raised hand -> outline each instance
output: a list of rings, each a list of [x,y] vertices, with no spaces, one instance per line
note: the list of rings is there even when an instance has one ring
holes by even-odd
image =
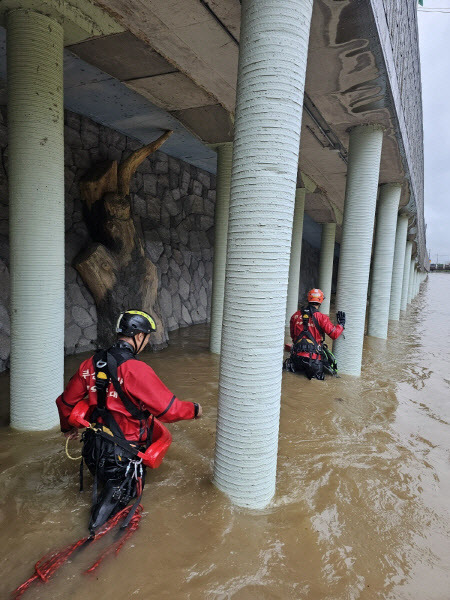
[[[341,311],[338,311],[336,314],[337,323],[345,328],[346,317],[345,312]]]

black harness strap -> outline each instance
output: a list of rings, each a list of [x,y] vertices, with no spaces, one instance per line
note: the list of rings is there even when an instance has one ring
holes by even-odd
[[[108,374],[115,389],[126,409],[131,415],[134,418],[141,420],[147,420],[150,416],[151,413],[147,410],[140,410],[128,397],[123,390],[117,378],[117,371],[118,365],[116,359],[111,352],[106,351],[107,374]]]
[[[105,359],[107,354],[102,352],[96,354],[94,357],[94,364],[96,376],[97,405],[91,416],[92,421],[96,422],[100,417],[103,424],[110,429],[114,436],[124,439],[123,433],[113,416],[107,408],[106,403],[109,384],[109,377],[106,368],[107,364]],[[99,372],[103,372],[107,377],[103,379],[98,376]]]
[[[322,338],[322,345],[325,339],[325,333],[324,331],[319,324],[315,316],[315,312],[318,312],[314,309],[311,309],[311,315],[313,322],[315,326],[319,332]]]
[[[148,433],[147,448],[151,445],[153,440],[154,422],[155,417],[152,415],[151,423],[149,429],[148,428]]]
[[[84,488],[84,475],[83,470],[84,462],[83,458],[81,458],[79,470],[79,491],[82,492],[83,492]]]
[[[139,440],[142,440],[145,432],[147,422],[151,413],[147,410],[140,410],[128,397],[123,390],[117,378],[117,371],[118,365],[115,357],[111,352],[107,351],[106,354],[106,360],[108,369],[108,373],[115,390],[125,407],[132,417],[138,420],[140,425]]]
[[[303,330],[294,343],[295,344],[296,344],[304,338],[306,338],[310,340],[313,344],[317,354],[321,351],[318,344],[316,340],[309,330]]]
[[[319,362],[319,357],[323,352],[321,345],[317,341],[309,330],[309,317],[305,323],[306,319],[303,319],[303,330],[295,341],[292,350],[294,353],[299,352],[304,352],[309,354],[309,362],[311,367],[313,362]],[[314,324],[321,336],[321,344],[323,344],[325,338],[323,329],[320,326],[315,316],[316,309],[311,306],[306,309],[302,309],[302,312],[309,314]],[[312,342],[315,352],[313,353],[317,355],[316,359],[312,359],[313,352],[305,346],[305,348],[295,348],[296,344],[301,344],[301,340],[306,338]]]
[[[96,429],[96,435],[97,435],[108,441],[113,441],[117,445],[129,452],[135,456],[139,455],[138,454],[139,450],[140,449],[136,448],[127,441],[114,435],[112,436],[103,431],[99,429]]]

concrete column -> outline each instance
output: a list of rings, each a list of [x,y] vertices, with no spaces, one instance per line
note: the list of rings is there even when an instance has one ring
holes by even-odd
[[[11,275],[11,426],[25,430],[45,430],[59,423],[54,399],[61,393],[63,384],[64,332],[64,194],[63,29],[58,23],[44,15],[28,10],[12,10],[7,16],[8,120]]]
[[[412,242],[408,241],[407,240],[406,244],[404,264],[403,274],[402,289],[401,306],[401,310],[406,310],[408,299],[409,273],[411,260],[412,246]]]
[[[410,264],[409,273],[408,294],[408,304],[412,301],[413,297],[413,289],[414,271],[415,263],[414,259],[412,259]]]
[[[332,347],[338,362],[340,372],[360,376],[365,322],[366,306],[374,223],[383,135],[383,127],[376,125],[362,125],[352,129],[350,133],[347,178],[342,237],[339,265],[336,307],[338,311],[344,311],[348,313],[345,335],[335,341]]]
[[[321,312],[329,315],[330,307],[331,292],[334,258],[336,227],[336,223],[324,223],[322,227],[321,248],[319,270],[319,288],[324,292],[324,300],[321,306]]]
[[[298,188],[296,192],[291,246],[287,297],[286,312],[286,327],[288,328],[292,314],[298,310],[298,303],[300,272],[303,228],[306,188]]]
[[[308,44],[313,0],[242,0],[241,39],[238,76],[226,277],[220,372],[217,428],[214,473],[214,483],[238,505],[257,508],[267,506],[275,490],[284,331],[292,229]]]
[[[217,180],[215,214],[215,232],[213,278],[211,306],[210,345],[210,351],[219,355],[221,346],[225,279],[229,211],[231,178],[232,152],[232,143],[226,143],[217,145],[216,150],[218,154],[217,167]]]
[[[396,237],[398,207],[401,193],[401,184],[385,184],[380,187],[378,206],[376,216],[376,225],[375,240],[372,263],[371,288],[368,321],[368,335],[384,339],[387,338],[390,299],[394,265],[394,274],[396,274],[396,265],[400,260]],[[402,230],[401,237],[403,241],[401,262],[403,268],[404,254],[404,243],[406,230]],[[396,260],[394,264],[394,248],[397,252],[395,256]],[[406,220],[405,227],[408,225]]]
[[[403,281],[403,273],[405,258],[406,244],[406,240],[408,224],[408,219],[407,215],[399,215],[397,223],[397,228],[395,242],[395,248],[392,275],[392,280],[389,310],[389,319],[398,321],[400,317],[401,298]]]

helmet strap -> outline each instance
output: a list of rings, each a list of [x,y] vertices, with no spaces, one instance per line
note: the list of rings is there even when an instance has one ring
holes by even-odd
[[[136,342],[134,336],[132,338],[132,344],[134,349],[133,354],[136,355],[137,355],[138,351]]]
[[[147,334],[143,332],[141,333],[144,333],[144,336],[141,343],[140,342],[139,348],[137,348],[134,337],[133,336],[133,341],[136,349],[135,354],[139,354],[145,342],[147,335]]]

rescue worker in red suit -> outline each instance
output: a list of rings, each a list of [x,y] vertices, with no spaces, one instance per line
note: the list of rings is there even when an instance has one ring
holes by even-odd
[[[166,423],[182,420],[197,419],[202,416],[202,408],[198,403],[178,400],[161,381],[151,367],[136,358],[147,346],[151,333],[157,329],[153,318],[143,311],[129,310],[120,315],[116,329],[118,340],[110,349],[100,351],[82,363],[56,402],[60,418],[61,430],[66,437],[78,438],[78,429],[69,424],[69,416],[77,403],[87,399],[90,407],[86,419],[114,435],[122,445],[119,449],[121,454],[118,462],[117,451],[118,446],[93,434],[89,428],[83,435],[83,458],[92,473],[99,476],[104,487],[102,495],[92,510],[90,528],[92,532],[125,505],[135,491],[129,486],[127,493],[123,493],[125,469],[117,471],[126,452],[126,444],[130,441],[132,448],[144,450],[148,444],[152,434],[152,417]],[[108,376],[101,373],[108,380],[102,393],[104,407],[100,407],[100,393],[99,366]],[[113,503],[119,497],[119,502]]]
[[[303,308],[292,315],[290,322],[290,333],[293,343],[290,357],[284,362],[284,368],[293,372],[304,372],[309,379],[316,378],[320,380],[324,380],[324,355],[323,346],[326,334],[333,340],[337,339],[343,332],[345,324],[345,312],[339,311],[336,316],[338,324],[334,325],[327,315],[321,313],[319,309],[324,297],[323,292],[319,289],[311,289],[308,293],[308,307]]]

